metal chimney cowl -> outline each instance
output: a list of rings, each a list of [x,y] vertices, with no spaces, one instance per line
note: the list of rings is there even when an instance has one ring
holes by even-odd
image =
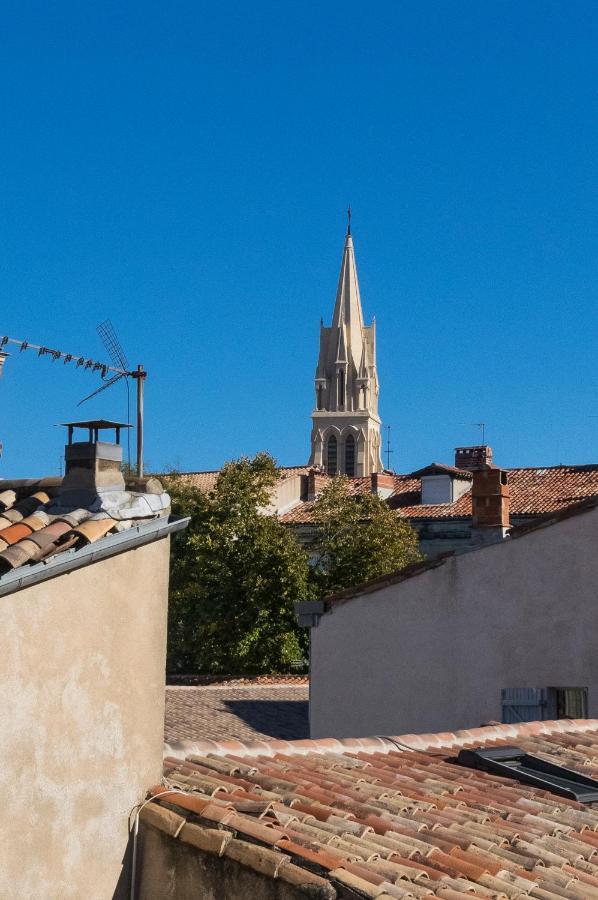
[[[125,483],[121,468],[123,457],[122,446],[102,441],[93,443],[85,442],[73,443],[65,446],[65,475],[61,486],[60,497],[62,503],[78,506],[90,506],[100,493],[110,491],[125,491]]]

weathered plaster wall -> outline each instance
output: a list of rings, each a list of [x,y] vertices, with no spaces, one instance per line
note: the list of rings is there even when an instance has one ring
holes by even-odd
[[[113,897],[127,842],[127,818],[131,809],[161,776],[169,541],[163,539],[2,598],[2,627],[0,631],[0,777],[3,812],[2,837],[0,841],[0,896],[5,900],[85,898],[91,900]]]
[[[598,510],[592,510],[507,542],[451,558],[442,565],[404,581],[334,606],[311,631],[310,723],[312,737],[340,737],[450,730],[470,727],[501,718],[501,689],[511,687],[588,687],[589,716],[598,716],[598,655],[595,648],[598,631]]]
[[[290,865],[276,873],[276,867],[272,863],[273,851],[237,840],[228,849],[239,858],[207,852],[193,844],[192,826],[185,829],[192,832],[177,839],[154,827],[142,823],[139,837],[138,900],[231,900],[303,900],[307,897],[313,900],[332,900],[347,896],[344,891],[338,892],[328,883]]]
[[[297,474],[285,478],[279,479],[271,492],[271,502],[264,512],[270,515],[281,514],[285,512],[294,505],[299,502],[302,493],[304,476]]]

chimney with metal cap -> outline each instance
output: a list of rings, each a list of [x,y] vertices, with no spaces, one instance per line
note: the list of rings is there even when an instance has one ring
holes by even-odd
[[[128,424],[103,420],[62,423],[68,428],[68,442],[65,448],[65,475],[62,483],[59,500],[60,506],[91,507],[102,493],[125,490],[125,483],[122,471],[123,452],[120,443],[120,429],[131,427]],[[115,442],[100,440],[100,431],[115,430]],[[88,432],[86,440],[73,441],[75,430],[83,429]]]

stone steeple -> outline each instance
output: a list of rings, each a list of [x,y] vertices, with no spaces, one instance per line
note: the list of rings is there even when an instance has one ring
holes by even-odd
[[[321,323],[319,356],[315,379],[316,407],[312,415],[311,457],[310,464],[320,466],[330,474],[344,473],[348,475],[360,477],[382,470],[380,451],[380,419],[378,415],[378,395],[379,391],[376,364],[375,320],[369,327],[364,325],[352,235],[348,225],[331,327],[326,327]]]

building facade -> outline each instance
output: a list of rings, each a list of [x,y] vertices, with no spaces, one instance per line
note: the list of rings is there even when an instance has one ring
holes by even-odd
[[[331,327],[321,324],[319,357],[315,377],[315,408],[312,414],[311,454],[310,464],[321,468],[331,475],[345,474],[351,477],[363,477],[382,470],[380,450],[381,441],[378,402],[379,387],[376,365],[376,324],[364,325],[352,235],[349,226],[346,237]]]
[[[169,515],[170,499],[156,479],[138,479],[127,488],[120,472],[122,453],[120,445],[92,438],[66,445],[66,478],[0,482],[0,593],[4,624],[0,636],[0,769],[2,776],[5,823],[0,848],[0,896],[3,900],[105,898],[120,900],[131,897],[129,814],[161,776],[162,760],[170,535],[187,523]],[[91,422],[90,434],[110,423]]]
[[[386,576],[317,603],[299,605],[300,622],[311,629],[310,672],[310,730],[312,738],[452,730],[475,727],[490,721],[508,722],[598,715],[598,667],[594,636],[598,627],[598,608],[595,601],[598,566],[594,551],[598,534],[598,498],[556,513],[550,520],[515,529],[506,540]]]

